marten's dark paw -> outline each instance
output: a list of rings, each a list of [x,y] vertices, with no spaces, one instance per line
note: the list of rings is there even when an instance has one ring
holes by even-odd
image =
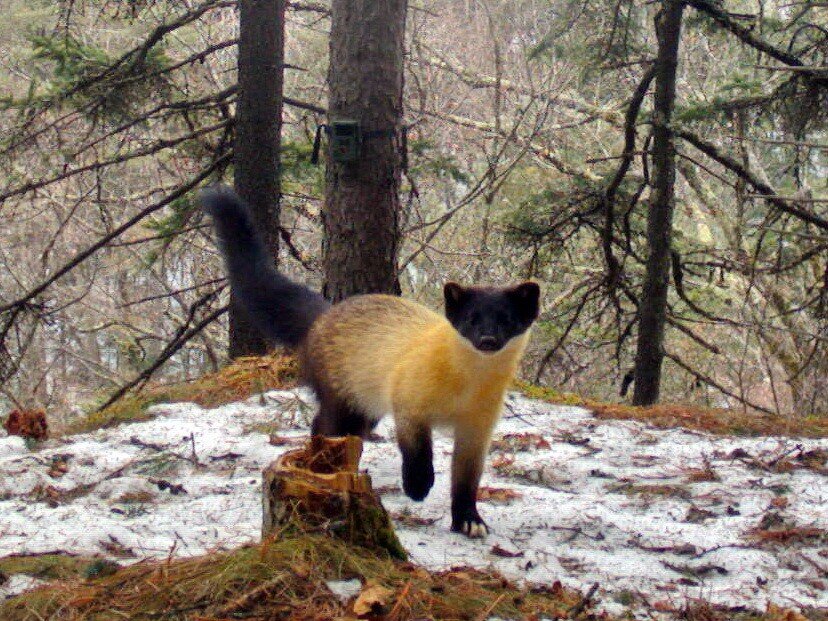
[[[471,507],[461,511],[453,512],[451,531],[461,533],[471,538],[483,538],[490,532],[488,527],[480,516],[475,507]]]
[[[434,474],[433,465],[430,460],[426,461],[422,460],[412,460],[412,462],[404,463],[402,472],[403,478],[403,489],[406,495],[413,500],[418,501],[422,501],[428,494],[434,483]]]

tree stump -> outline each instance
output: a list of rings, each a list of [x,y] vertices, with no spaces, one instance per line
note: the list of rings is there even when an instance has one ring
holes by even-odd
[[[407,555],[396,536],[390,518],[372,488],[370,475],[357,471],[362,452],[362,441],[359,437],[329,438],[314,435],[304,447],[284,454],[263,471],[263,538],[283,529],[295,529],[301,532],[324,532],[332,534],[350,543],[365,547],[385,549],[392,557],[405,559]]]

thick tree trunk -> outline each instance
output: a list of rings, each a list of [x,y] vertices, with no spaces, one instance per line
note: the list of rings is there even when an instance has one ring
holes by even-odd
[[[675,178],[675,141],[670,125],[675,99],[678,53],[684,4],[678,0],[665,0],[656,18],[655,25],[658,43],[658,52],[655,69],[654,122],[652,153],[653,171],[653,187],[648,216],[647,236],[650,253],[647,260],[645,281],[639,308],[638,335],[633,403],[637,405],[649,405],[658,401],[664,352],[663,347],[669,279]]]
[[[359,121],[364,137],[359,157],[353,162],[335,162],[328,156],[326,175],[326,198],[322,213],[324,233],[323,244],[324,295],[333,302],[358,293],[400,293],[397,271],[400,204],[398,194],[401,171],[401,146],[404,37],[407,0],[333,0],[330,42],[330,74],[329,118],[331,123],[343,119]]]
[[[264,233],[275,260],[278,255],[280,205],[280,145],[284,49],[285,0],[240,0],[240,36],[238,50],[238,99],[235,122],[234,165],[234,184],[237,193],[252,206],[257,224]],[[231,357],[266,353],[266,344],[237,304],[231,292],[229,351]]]

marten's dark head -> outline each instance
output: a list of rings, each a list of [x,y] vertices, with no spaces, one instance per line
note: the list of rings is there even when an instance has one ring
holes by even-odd
[[[538,317],[540,288],[535,282],[526,282],[516,286],[503,288],[487,287],[465,287],[449,281],[444,288],[446,317],[458,332],[472,344],[477,350],[490,353],[499,351],[513,338],[525,332]]]

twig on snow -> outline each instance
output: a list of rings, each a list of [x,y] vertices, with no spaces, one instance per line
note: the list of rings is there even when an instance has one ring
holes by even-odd
[[[590,603],[592,599],[599,587],[599,583],[595,582],[580,601],[572,607],[568,614],[569,619],[574,619],[582,613]]]

